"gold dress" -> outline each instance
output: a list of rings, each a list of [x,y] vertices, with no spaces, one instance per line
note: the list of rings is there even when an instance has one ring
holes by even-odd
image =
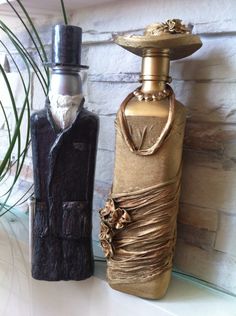
[[[122,104],[117,116],[116,123],[116,150],[114,174],[114,179],[110,197],[107,202],[105,208],[100,211],[102,226],[100,237],[107,259],[107,275],[110,286],[115,289],[139,296],[153,299],[162,297],[166,292],[170,279],[176,234],[176,218],[178,210],[180,186],[182,151],[185,123],[185,108],[178,102],[173,100],[173,106],[172,121],[164,138],[160,143],[160,137],[167,125],[171,108],[167,97],[166,100],[146,102],[142,106],[156,108],[156,113],[160,116],[125,115],[125,110]],[[135,98],[129,98],[126,106],[130,108],[138,102]],[[133,146],[136,150],[132,151],[127,141],[127,137],[131,138]],[[123,115],[128,131],[124,133]],[[159,140],[159,145],[155,151],[151,150]]]

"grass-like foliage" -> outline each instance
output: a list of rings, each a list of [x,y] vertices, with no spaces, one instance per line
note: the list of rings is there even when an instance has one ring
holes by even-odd
[[[47,62],[47,55],[39,33],[36,28],[27,10],[20,0],[16,0],[13,5],[9,0],[6,1],[22,25],[25,32],[31,41],[36,54],[33,56],[22,43],[14,31],[0,19],[0,45],[3,47],[12,65],[14,65],[20,80],[22,98],[19,106],[19,100],[16,100],[16,94],[13,89],[9,75],[0,64],[0,75],[1,79],[0,94],[0,115],[3,119],[7,132],[7,136],[4,140],[4,145],[0,144],[0,152],[1,156],[0,165],[0,216],[11,210],[19,204],[23,203],[29,198],[32,187],[25,191],[21,197],[11,205],[9,205],[9,200],[14,191],[13,190],[19,178],[24,165],[28,149],[30,145],[30,122],[31,96],[31,74],[34,72],[39,82],[46,97],[48,93],[50,81],[48,65],[44,64]],[[10,104],[5,104],[1,98],[1,91],[5,90],[9,96]],[[60,1],[65,24],[68,24],[65,7],[63,0],[57,0]],[[23,77],[19,64],[23,62],[26,70]],[[42,65],[42,67],[35,61],[39,60]],[[13,118],[9,118],[9,113],[13,114]],[[5,43],[1,40],[2,38],[7,39]],[[7,46],[11,42],[11,49]],[[20,61],[15,56],[20,56]],[[14,53],[11,51],[14,46]]]

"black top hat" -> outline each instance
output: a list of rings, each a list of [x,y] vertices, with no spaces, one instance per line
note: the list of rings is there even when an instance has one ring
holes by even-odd
[[[52,39],[51,58],[51,62],[44,63],[50,67],[60,66],[64,66],[81,69],[82,68],[87,70],[88,66],[81,65],[81,50],[82,34],[82,30],[79,26],[65,25],[55,25],[52,31]]]

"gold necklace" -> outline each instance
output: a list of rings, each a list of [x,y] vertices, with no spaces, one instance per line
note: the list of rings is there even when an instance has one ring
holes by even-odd
[[[169,97],[171,93],[171,90],[167,88],[166,88],[161,91],[156,92],[152,93],[147,93],[140,90],[142,88],[138,87],[133,93],[136,98],[140,101],[159,101],[166,98],[167,97]]]

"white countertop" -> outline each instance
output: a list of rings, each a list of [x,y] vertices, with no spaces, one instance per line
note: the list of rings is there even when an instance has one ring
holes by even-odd
[[[146,300],[116,291],[111,289],[105,280],[105,264],[100,262],[96,262],[95,275],[87,280],[78,282],[74,281],[53,282],[37,281],[32,279],[30,273],[30,268],[28,256],[28,247],[27,238],[28,230],[26,222],[26,217],[20,220],[15,221],[13,216],[0,218],[0,316],[73,316],[77,315],[86,316],[130,316],[134,315],[161,316],[167,315],[186,316],[236,316],[236,298],[208,288],[179,276],[174,275],[167,293],[164,299],[157,301]]]

